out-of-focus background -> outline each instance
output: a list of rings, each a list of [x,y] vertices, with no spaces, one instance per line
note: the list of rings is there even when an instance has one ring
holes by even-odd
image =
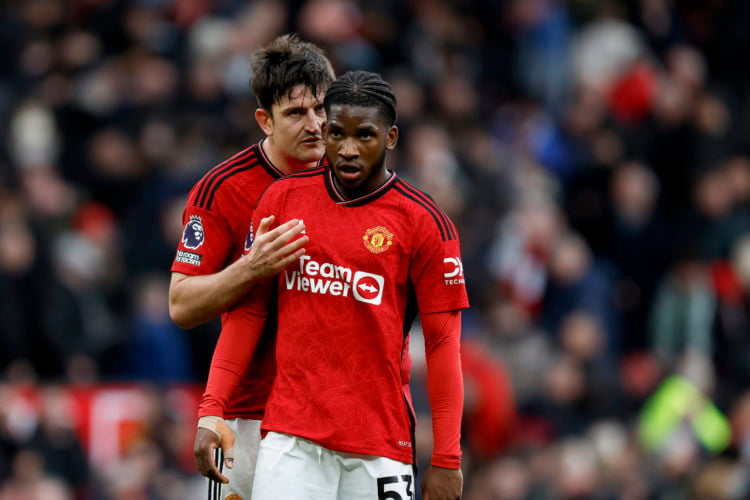
[[[292,31],[324,47],[338,72],[362,68],[382,73],[398,91],[400,144],[387,161],[399,174],[432,195],[458,226],[472,308],[464,313],[463,358],[466,392],[463,441],[466,500],[747,498],[750,491],[750,138],[746,118],[750,109],[750,3],[743,0],[286,0],[5,0],[0,9],[0,500],[179,499],[203,498],[203,486],[191,459],[196,407],[218,330],[216,321],[186,333],[171,324],[167,309],[169,270],[181,229],[180,215],[190,186],[211,166],[262,137],[252,115],[256,105],[248,86],[250,52],[280,34]],[[421,468],[429,461],[431,434],[418,324],[413,331],[413,389],[420,416],[417,439]]]

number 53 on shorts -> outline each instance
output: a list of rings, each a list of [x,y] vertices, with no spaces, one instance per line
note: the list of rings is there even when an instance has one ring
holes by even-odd
[[[404,475],[398,475],[381,477],[377,478],[378,500],[413,500],[414,496],[413,491],[413,476],[409,474]]]

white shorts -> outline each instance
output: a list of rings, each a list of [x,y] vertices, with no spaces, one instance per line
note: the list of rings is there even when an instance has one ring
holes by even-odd
[[[413,465],[382,457],[352,454],[329,450],[308,440],[291,435],[269,432],[261,442],[253,488],[253,500],[275,500],[284,499],[307,500],[383,499],[400,500],[413,500],[415,496],[414,474]]]
[[[219,483],[208,479],[208,500],[251,500],[253,482],[260,441],[260,420],[234,418],[225,421],[234,434],[235,438],[235,445],[234,450],[235,454],[234,465],[232,469],[224,467],[223,454],[220,448],[216,450],[216,463],[221,473],[229,479],[229,484]]]

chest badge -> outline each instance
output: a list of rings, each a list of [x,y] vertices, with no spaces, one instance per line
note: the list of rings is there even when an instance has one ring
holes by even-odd
[[[376,226],[366,230],[363,240],[364,245],[371,253],[381,253],[386,251],[393,243],[393,235],[385,226]]]

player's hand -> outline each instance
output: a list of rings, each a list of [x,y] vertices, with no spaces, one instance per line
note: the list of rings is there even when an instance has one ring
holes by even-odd
[[[286,267],[299,259],[305,252],[304,245],[309,241],[308,237],[302,234],[305,229],[304,223],[297,219],[290,220],[269,231],[270,226],[274,219],[274,215],[262,219],[255,235],[252,245],[248,254],[242,257],[247,265],[253,269],[258,279],[269,278],[278,274]]]
[[[433,466],[431,464],[421,482],[422,496],[422,500],[458,500],[462,498],[463,478],[462,473],[460,469],[451,469]]]
[[[223,451],[225,466],[229,469],[233,468],[235,438],[233,433],[221,417],[200,417],[194,445],[194,452],[197,467],[201,474],[210,479],[223,483],[229,483],[228,478],[221,474],[214,459],[215,450],[220,447]]]

